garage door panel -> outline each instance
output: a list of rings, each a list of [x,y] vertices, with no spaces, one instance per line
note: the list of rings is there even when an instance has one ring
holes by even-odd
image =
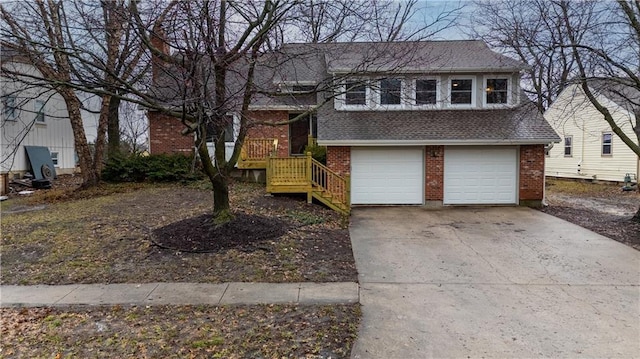
[[[423,170],[424,166],[423,157],[423,152],[421,148],[390,148],[352,148],[351,155],[351,198],[352,204],[423,204]]]
[[[517,149],[513,147],[446,147],[445,151],[444,178],[444,204],[516,204],[517,176]]]

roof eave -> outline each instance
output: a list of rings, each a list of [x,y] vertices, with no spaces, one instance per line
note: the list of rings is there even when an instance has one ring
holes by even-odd
[[[511,139],[491,140],[408,140],[324,140],[318,139],[318,145],[325,146],[415,146],[438,145],[464,146],[485,145],[527,145],[557,143],[561,142],[559,138],[546,138],[542,139],[533,139],[515,140]]]

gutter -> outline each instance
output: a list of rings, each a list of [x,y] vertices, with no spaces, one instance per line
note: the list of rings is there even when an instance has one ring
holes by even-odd
[[[531,145],[538,144],[545,145],[552,142],[557,144],[559,140],[555,138],[549,138],[547,139],[523,140],[322,140],[318,139],[317,141],[318,145],[325,146],[415,146],[438,145],[454,145],[458,146],[489,145]]]

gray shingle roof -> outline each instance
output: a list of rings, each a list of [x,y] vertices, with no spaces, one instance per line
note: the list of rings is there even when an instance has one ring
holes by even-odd
[[[359,71],[369,72],[428,72],[432,73],[445,72],[460,72],[517,71],[527,68],[526,64],[493,51],[483,41],[475,40],[456,41],[385,42],[370,43],[372,42],[310,44],[292,44],[285,46],[285,50],[303,51],[313,47],[324,52],[328,73],[339,73]]]
[[[532,103],[528,102],[515,108],[503,109],[469,110],[390,111],[362,111],[356,112],[338,111],[328,108],[320,111],[318,115],[318,142],[328,144],[353,144],[393,142],[419,144],[454,144],[463,141],[469,143],[538,143],[543,144],[561,141],[558,136]]]

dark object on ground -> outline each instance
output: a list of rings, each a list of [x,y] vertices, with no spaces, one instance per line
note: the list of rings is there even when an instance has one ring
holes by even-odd
[[[42,179],[38,180],[33,180],[32,183],[31,182],[33,188],[38,189],[50,189],[52,186],[51,181],[48,179]]]
[[[54,164],[48,147],[44,146],[24,146],[28,158],[36,180],[53,178],[57,177]]]
[[[209,213],[169,224],[153,231],[153,240],[155,244],[163,248],[187,252],[201,253],[208,252],[218,252],[233,248],[245,251],[253,251],[263,241],[277,238],[286,233],[287,227],[286,223],[273,218],[238,213],[232,221],[219,226],[213,225],[213,215]]]

